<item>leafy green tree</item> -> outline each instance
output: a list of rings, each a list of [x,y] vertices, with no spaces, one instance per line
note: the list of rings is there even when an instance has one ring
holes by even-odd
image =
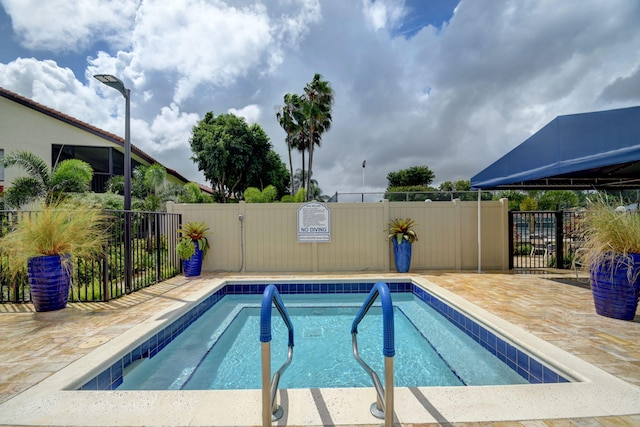
[[[213,199],[210,195],[203,192],[197,184],[193,182],[189,182],[182,187],[182,191],[178,195],[178,201],[182,203],[212,203]]]
[[[439,190],[445,192],[450,192],[450,196],[465,201],[477,200],[476,194],[470,192],[471,190],[471,185],[470,180],[459,180],[454,182],[452,181],[445,181],[439,185]]]
[[[60,199],[67,193],[80,193],[89,192],[93,175],[93,171],[90,165],[82,160],[70,159],[62,161],[50,171],[44,160],[31,152],[23,151],[15,151],[5,156],[4,167],[20,166],[27,172],[27,176],[17,177],[5,192],[5,202],[8,207],[17,209],[26,204],[41,199],[47,204]]]
[[[412,167],[395,172],[391,172],[387,174],[388,187],[425,186],[429,186],[433,181],[435,174],[426,166],[412,166]]]
[[[436,175],[426,166],[412,166],[410,168],[388,173],[387,178],[388,182],[388,186],[385,193],[385,198],[391,201],[416,201],[431,198],[429,193],[433,193],[438,190],[430,186]],[[405,193],[413,193],[408,195]]]
[[[272,182],[266,182],[269,172],[267,158],[272,147],[268,137],[260,126],[256,124],[249,126],[243,118],[230,114],[222,114],[216,117],[212,112],[208,112],[203,119],[193,128],[190,143],[193,154],[192,158],[198,166],[219,196],[221,201],[228,202],[232,198],[239,200],[247,187],[260,185],[265,186]]]
[[[505,190],[498,193],[496,197],[498,200],[504,198],[508,198],[509,210],[518,211],[520,210],[520,206],[524,200],[527,196],[526,194],[520,191],[514,190]]]
[[[293,196],[291,195],[285,195],[281,200],[282,202],[289,203],[301,203],[305,201],[306,193],[305,187],[301,187]]]
[[[579,197],[574,191],[564,190],[551,190],[549,191],[545,191],[538,199],[538,208],[541,210],[555,210],[579,206],[578,205],[579,201]]]
[[[526,196],[520,204],[520,210],[523,211],[533,211],[538,209],[538,204],[536,200],[532,197],[530,196]]]
[[[132,196],[140,200],[140,210],[154,211],[158,211],[162,209],[165,200],[160,195],[167,173],[165,168],[159,164],[154,164],[146,166],[144,165],[139,166],[133,171],[132,186]]]
[[[269,203],[273,202],[277,200],[277,189],[272,185],[268,185],[265,189],[261,191],[255,187],[251,187],[247,188],[244,192],[244,200],[248,203]]]
[[[166,170],[161,164],[154,164],[150,165],[141,165],[135,168],[132,172],[131,186],[132,196],[132,210],[155,211],[163,211],[167,201],[178,201],[181,193],[182,189],[165,184]],[[107,191],[111,193],[122,195],[124,194],[124,176],[114,176],[108,180],[106,187]],[[125,204],[123,202],[120,208],[121,210]]]
[[[251,180],[246,184],[263,190],[267,185],[273,185],[277,192],[278,197],[277,198],[289,193],[288,183],[290,179],[290,175],[285,164],[283,163],[279,154],[270,148],[263,160],[263,172],[259,174],[255,174]]]

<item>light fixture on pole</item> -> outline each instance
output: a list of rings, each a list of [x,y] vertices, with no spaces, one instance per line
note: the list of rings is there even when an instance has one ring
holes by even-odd
[[[364,202],[365,186],[365,171],[366,161],[365,159],[362,163],[362,202]]]
[[[124,97],[126,101],[125,118],[124,158],[124,196],[125,228],[124,247],[125,253],[125,288],[128,293],[131,289],[132,264],[131,260],[131,165],[130,121],[130,91],[119,78],[108,74],[98,74],[94,76],[98,81],[119,91]]]

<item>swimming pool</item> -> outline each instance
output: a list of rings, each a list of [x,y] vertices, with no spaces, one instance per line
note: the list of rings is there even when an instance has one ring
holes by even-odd
[[[259,301],[266,284],[252,283],[228,284],[174,322],[125,355],[110,367],[81,386],[80,390],[102,390],[241,389],[260,388],[260,367],[258,334],[245,340],[246,347],[231,355],[227,362],[222,363],[228,352],[211,350],[227,350],[231,343],[227,341],[218,347],[212,344],[222,338],[230,323],[240,313],[233,311],[252,301]],[[566,378],[513,344],[418,286],[408,282],[390,283],[388,285],[394,297],[394,306],[408,319],[404,327],[396,327],[396,332],[407,333],[406,342],[411,343],[421,336],[428,338],[420,340],[423,346],[396,366],[396,386],[442,386],[569,382]],[[322,305],[333,304],[356,310],[373,286],[373,282],[353,282],[349,283],[277,283],[285,304],[318,306],[319,296],[324,298]],[[318,372],[309,374],[307,367],[319,363],[305,359],[312,351],[296,350],[295,362],[289,369],[297,373],[288,372],[282,377],[281,388],[327,387],[366,387],[372,384],[350,354],[351,348],[347,343],[342,354],[335,362],[345,367],[338,374],[332,375],[324,382],[320,381]],[[360,345],[361,351],[367,360],[380,360],[380,345],[375,334],[370,337],[371,345]],[[446,331],[434,336],[431,321],[447,327]],[[192,379],[193,372],[200,363],[204,366],[202,378]],[[344,317],[347,332],[355,315],[355,311]],[[208,338],[189,341],[185,330],[194,330],[193,335]],[[429,368],[433,361],[445,366],[435,374]],[[219,367],[226,372],[221,381],[212,380]],[[207,325],[221,323],[222,327],[212,332]],[[312,326],[306,334],[318,334],[318,326]],[[275,343],[273,349],[286,349],[286,345]],[[275,359],[272,366],[278,367],[283,360]],[[286,333],[274,333],[274,337],[284,338]],[[243,358],[249,358],[247,365],[239,365]],[[351,336],[346,332],[342,336],[349,342]],[[202,363],[207,352],[211,356],[207,362]],[[430,353],[434,356],[427,361],[424,356]],[[298,332],[298,347],[303,339]],[[331,362],[325,369],[333,369]],[[187,362],[177,366],[176,361]],[[308,376],[309,382],[301,381]],[[381,366],[372,366],[379,371]]]
[[[189,389],[260,389],[260,345],[258,339],[260,315],[257,295],[228,295],[204,314],[183,333],[153,358],[147,358],[124,375],[119,390]],[[396,347],[395,386],[438,386],[520,384],[527,381],[435,311],[419,300],[411,293],[396,293],[393,297]],[[370,387],[371,380],[352,355],[350,328],[363,300],[360,294],[338,294],[308,295],[285,295],[283,300],[296,331],[295,358],[280,383],[283,388],[338,387]],[[382,311],[377,304],[359,327],[360,354],[378,373],[383,371],[381,352]],[[283,321],[273,321],[272,372],[285,362],[287,330]]]
[[[394,412],[400,424],[499,422],[503,421],[577,418],[637,414],[640,389],[563,350],[552,343],[526,331],[526,324],[516,325],[491,313],[431,280],[429,275],[410,275],[359,273],[329,275],[329,279],[315,275],[225,275],[187,280],[177,278],[171,285],[175,291],[157,298],[174,301],[141,320],[135,327],[124,330],[94,350],[6,402],[0,405],[0,424],[14,425],[99,426],[251,426],[261,424],[261,390],[166,390],[134,391],[105,389],[77,391],[88,380],[100,376],[104,384],[110,381],[103,373],[118,374],[109,368],[127,356],[142,350],[148,355],[171,334],[188,324],[195,310],[204,302],[223,295],[251,293],[256,282],[286,284],[288,288],[306,289],[306,283],[315,283],[314,290],[323,286],[320,281],[343,282],[335,291],[352,292],[362,281],[393,283],[399,279],[410,284],[391,291],[424,291],[442,303],[442,312],[459,312],[463,317],[455,316],[462,328],[468,322],[470,334],[477,329],[484,344],[490,347],[501,338],[507,340],[514,347],[542,362],[570,381],[561,383],[452,387],[396,387]],[[371,413],[368,406],[376,399],[373,387],[345,388],[280,389],[277,398],[286,411],[280,424],[317,426],[328,425],[350,426],[381,424]],[[470,280],[476,287],[491,286],[493,274],[462,275],[460,280]]]

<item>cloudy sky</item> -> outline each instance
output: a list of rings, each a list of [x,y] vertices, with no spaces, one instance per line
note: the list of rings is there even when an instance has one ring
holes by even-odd
[[[640,104],[640,2],[631,0],[215,0],[0,0],[0,86],[118,135],[124,134],[124,101],[121,95],[92,78],[95,73],[117,74],[132,91],[132,143],[189,179],[207,183],[190,158],[189,140],[191,129],[209,110],[217,114],[231,112],[263,126],[284,162],[288,161],[284,135],[274,115],[286,92],[300,93],[316,72],[322,74],[336,92],[332,126],[314,156],[314,174],[325,194],[362,191],[364,159],[366,192],[383,191],[388,172],[426,164],[436,174],[435,185],[448,180],[469,179],[557,116]]]

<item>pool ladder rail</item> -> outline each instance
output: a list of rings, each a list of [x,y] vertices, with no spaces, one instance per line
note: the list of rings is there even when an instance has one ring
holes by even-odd
[[[264,427],[271,426],[273,421],[277,421],[282,417],[284,412],[281,406],[277,405],[276,396],[279,381],[281,376],[290,364],[293,356],[294,336],[294,330],[291,321],[277,289],[274,285],[268,285],[264,292],[262,300],[260,316],[260,333],[262,368],[262,419]],[[272,379],[270,378],[271,364],[271,352],[270,348],[271,336],[271,317],[272,303],[274,304],[284,321],[288,329],[288,352],[287,359],[283,365],[277,370]]]
[[[385,420],[385,427],[389,427],[393,426],[394,416],[393,408],[394,404],[394,363],[393,358],[395,354],[394,337],[393,307],[390,292],[387,285],[382,282],[377,282],[368,295],[354,320],[351,328],[353,352],[355,358],[359,363],[371,377],[377,394],[377,400],[371,405],[370,410],[375,417]],[[378,296],[380,296],[382,305],[383,321],[383,351],[385,363],[385,371],[384,375],[386,391],[383,387],[377,374],[358,354],[357,335],[357,329],[358,325],[371,307]]]

